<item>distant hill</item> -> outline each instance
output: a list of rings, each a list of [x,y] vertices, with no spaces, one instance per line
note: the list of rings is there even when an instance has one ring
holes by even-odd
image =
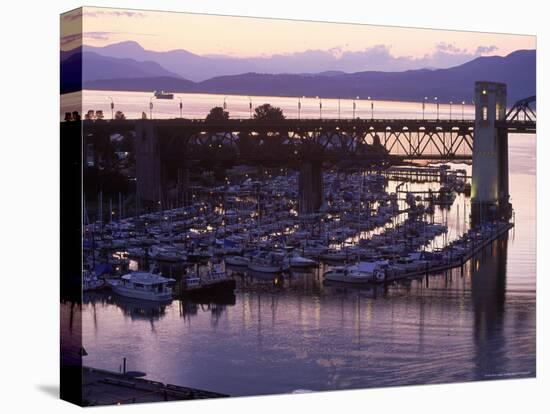
[[[401,100],[422,100],[425,95],[432,99],[435,95],[443,102],[451,100],[458,102],[464,100],[470,101],[473,96],[474,81],[485,80],[503,82],[508,85],[509,102],[535,94],[536,64],[535,51],[517,51],[505,57],[481,57],[462,65],[447,69],[430,70],[426,69],[401,72],[361,72],[349,74],[334,74],[328,78],[323,75],[273,75],[250,73],[240,75],[217,77],[200,83],[200,90],[204,92],[217,93],[292,96],[311,96],[336,97],[371,96],[376,99]]]
[[[121,78],[130,79],[149,77],[168,77],[179,80],[180,76],[163,68],[162,66],[155,62],[149,61],[140,62],[133,59],[105,57],[92,52],[81,51],[79,49],[61,53],[61,63],[62,83],[61,87],[62,93],[81,89],[79,77],[80,71],[82,71],[82,82],[85,83],[100,79],[104,80]]]
[[[130,41],[125,44],[111,45],[113,54],[120,52],[120,58],[102,56],[90,51],[88,46],[81,56],[84,60],[83,88],[100,89],[143,91],[161,89],[176,92],[192,92],[279,96],[320,96],[328,98],[346,98],[371,96],[375,99],[419,101],[426,95],[432,100],[436,95],[441,102],[453,101],[458,102],[464,100],[470,102],[473,96],[474,81],[481,80],[503,82],[508,85],[508,100],[511,104],[518,99],[535,94],[536,70],[536,52],[532,50],[520,50],[503,57],[497,56],[480,57],[461,65],[446,69],[423,69],[400,72],[377,72],[373,71],[350,73],[332,71],[315,74],[268,74],[245,70],[235,75],[218,76],[199,82],[194,82],[182,77],[155,61],[140,61],[123,57],[125,53],[134,55],[141,50],[144,54],[140,59],[164,52],[149,52]],[[80,53],[68,53],[62,63],[62,69],[77,65]],[[181,57],[187,56],[189,52],[181,51]],[[192,55],[198,58],[197,65],[203,57]],[[203,71],[210,70],[207,65]]]
[[[84,52],[92,52],[105,57],[132,59],[139,62],[148,61],[157,63],[167,70],[184,78],[199,81],[224,74],[238,74],[253,71],[259,71],[260,68],[256,66],[248,60],[234,59],[227,57],[199,56],[183,49],[174,50],[163,52],[152,51],[144,49],[141,45],[133,41],[126,41],[101,47],[83,46]]]
[[[62,94],[82,90],[82,78],[81,74],[82,70],[82,56],[81,49],[77,48],[69,52],[61,52],[60,73],[60,93]]]

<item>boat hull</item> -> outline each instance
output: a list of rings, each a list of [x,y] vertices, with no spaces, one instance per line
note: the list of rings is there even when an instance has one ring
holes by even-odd
[[[355,278],[346,276],[336,275],[325,275],[324,279],[328,281],[344,283],[355,284],[366,284],[375,282],[375,280],[374,279],[370,277],[366,277],[362,278],[356,277]]]
[[[317,266],[317,264],[315,261],[295,260],[291,260],[290,263],[291,267],[294,268],[308,268]]]
[[[265,273],[279,273],[283,271],[282,267],[280,266],[265,265],[261,264],[249,263],[248,265],[248,269],[256,272]]]
[[[226,257],[224,262],[228,265],[235,266],[246,267],[251,263],[248,259],[240,257]]]
[[[157,302],[164,302],[171,301],[173,298],[172,293],[162,293],[142,292],[127,288],[123,286],[111,285],[112,291],[119,295],[130,298],[150,301]]]
[[[184,296],[191,296],[214,295],[222,295],[233,294],[236,284],[235,280],[227,278],[227,279],[221,280],[183,289],[181,293]]]

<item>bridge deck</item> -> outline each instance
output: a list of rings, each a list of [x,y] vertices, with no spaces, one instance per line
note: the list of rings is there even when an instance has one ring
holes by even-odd
[[[231,119],[224,121],[212,121],[174,118],[174,119],[132,120],[84,120],[84,129],[100,129],[125,130],[132,129],[137,122],[152,122],[157,129],[168,129],[185,131],[186,133],[217,132],[256,132],[317,131],[338,131],[347,132],[351,131],[370,132],[398,131],[421,132],[446,132],[474,130],[475,126],[474,120],[465,119],[448,120],[394,119],[287,119],[275,122],[250,119]],[[506,128],[511,132],[536,133],[536,121],[502,121],[496,125],[500,128]]]

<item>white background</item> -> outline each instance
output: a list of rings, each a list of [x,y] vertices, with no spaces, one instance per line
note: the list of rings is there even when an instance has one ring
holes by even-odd
[[[57,399],[58,370],[59,158],[58,135],[59,13],[81,6],[80,2],[71,0],[39,1],[8,0],[3,2],[0,14],[1,46],[1,101],[3,122],[0,131],[0,257],[2,266],[0,272],[0,406],[2,412],[75,412],[78,408]],[[232,411],[269,413],[274,412],[370,412],[475,413],[548,412],[550,387],[548,359],[548,304],[543,301],[548,298],[548,219],[543,215],[548,209],[548,143],[550,136],[546,115],[548,104],[550,23],[544,1],[486,1],[478,0],[442,1],[364,1],[340,0],[332,2],[287,0],[227,0],[164,1],[156,0],[108,1],[94,0],[90,5],[331,21],[532,34],[538,35],[538,78],[537,82],[538,142],[538,280],[538,378],[534,380],[517,380],[432,386],[421,386],[272,397],[239,398],[207,401],[154,404],[109,408],[118,412],[144,413],[153,410],[165,413],[199,410],[203,413]]]

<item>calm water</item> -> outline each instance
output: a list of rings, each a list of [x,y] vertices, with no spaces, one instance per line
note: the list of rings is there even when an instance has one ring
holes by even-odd
[[[145,306],[121,300],[108,294],[88,296],[82,312],[83,343],[88,353],[84,360],[85,365],[118,371],[123,357],[127,357],[128,369],[145,371],[150,379],[226,393],[234,396],[291,392],[297,389],[324,390],[535,376],[535,239],[535,136],[511,135],[510,140],[510,186],[515,213],[516,228],[466,265],[463,272],[459,270],[384,288],[370,289],[324,287],[318,273],[298,274],[283,280],[247,277],[239,278],[235,298],[223,303],[198,304],[176,301],[167,306]],[[460,234],[466,227],[463,215],[469,211],[468,200],[458,197],[451,211],[438,214],[438,221],[448,221],[451,233]],[[394,104],[396,113],[406,117],[415,117],[417,113],[407,109],[410,103]],[[203,116],[203,109],[212,107],[212,101],[206,100],[191,111],[195,116]]]
[[[157,119],[180,117],[179,103],[181,98],[183,118],[204,118],[213,106],[223,107],[224,101],[231,118],[250,118],[250,102],[254,108],[266,102],[282,108],[285,115],[290,118],[298,118],[298,97],[273,97],[202,94],[175,94],[173,100],[151,99],[153,93],[141,92],[99,91],[85,90],[81,93],[62,94],[60,116],[62,120],[66,111],[80,110],[80,101],[84,113],[91,109],[103,111],[105,118],[111,119],[111,102],[114,102],[114,111],[120,110],[129,118],[141,118],[144,111],[149,118],[151,114],[149,104],[153,103],[152,116]],[[369,100],[365,96],[355,100],[356,107],[355,116],[366,119],[373,117],[378,118],[423,118],[422,102],[425,97],[419,97],[419,102],[400,102]],[[300,118],[354,118],[353,99],[322,99],[321,113],[318,98],[301,98]],[[473,106],[459,103],[439,102],[439,119],[461,119],[464,110],[464,119],[473,118],[474,112]],[[431,97],[424,104],[424,115],[426,119],[436,119],[438,115],[436,101]]]

